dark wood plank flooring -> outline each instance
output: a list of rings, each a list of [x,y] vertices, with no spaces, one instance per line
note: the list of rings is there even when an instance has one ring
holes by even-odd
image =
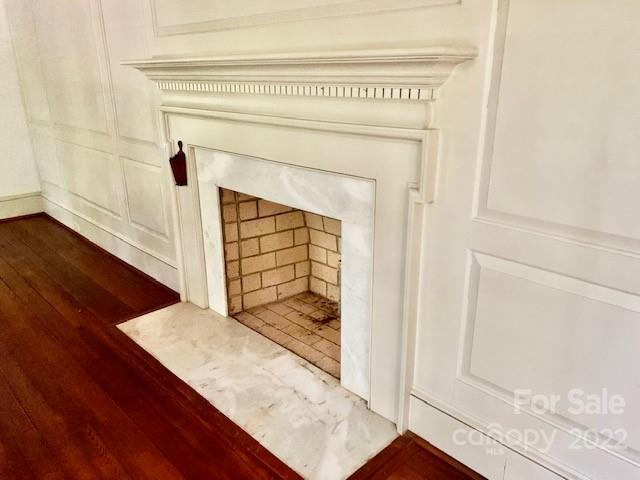
[[[119,331],[115,325],[130,318],[178,302],[178,295],[88,242],[43,214],[29,218],[0,222],[0,479],[266,479],[299,478],[296,474]],[[478,478],[411,434],[401,437],[354,475],[357,479],[451,479]]]

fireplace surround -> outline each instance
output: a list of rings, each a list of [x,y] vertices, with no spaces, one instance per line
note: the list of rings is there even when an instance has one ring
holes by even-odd
[[[219,189],[232,190],[304,211],[340,220],[341,224],[341,250],[343,258],[341,266],[341,372],[341,382],[347,388],[367,400],[369,395],[369,367],[370,359],[373,258],[373,238],[375,207],[375,183],[371,180],[256,158],[194,147],[203,230],[205,242],[204,254],[210,307],[222,314],[229,315],[223,233],[224,220],[221,211]]]
[[[219,188],[227,188],[342,221],[342,385],[368,401],[371,409],[405,428],[406,406],[413,354],[409,349],[419,311],[417,300],[425,207],[437,199],[437,165],[438,131],[430,125],[436,92],[457,65],[476,56],[474,49],[448,46],[391,50],[370,50],[304,54],[263,55],[216,58],[153,59],[128,63],[156,82],[163,98],[161,108],[168,155],[176,151],[178,139],[185,143],[188,160],[189,186],[177,188],[174,209],[177,231],[182,298],[228,315]]]

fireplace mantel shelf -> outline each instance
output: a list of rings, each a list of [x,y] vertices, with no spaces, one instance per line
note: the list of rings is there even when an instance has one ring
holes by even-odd
[[[232,56],[212,58],[156,58],[122,63],[139,70],[156,82],[162,91],[173,92],[193,92],[231,94],[283,95],[288,96],[367,98],[423,101],[432,99],[432,91],[443,84],[457,65],[475,57],[477,50],[467,47],[437,46],[421,48],[348,51],[242,56]]]

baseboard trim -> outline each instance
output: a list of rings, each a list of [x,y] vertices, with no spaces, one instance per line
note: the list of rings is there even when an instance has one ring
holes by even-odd
[[[409,429],[436,447],[476,472],[491,480],[503,480],[506,461],[505,454],[500,454],[502,446],[488,437],[457,419],[445,413],[426,402],[412,395],[410,401]],[[463,440],[477,434],[477,442],[468,443],[456,442],[458,436]],[[495,454],[488,453],[488,449],[492,450]]]
[[[487,430],[487,426],[482,424],[478,419],[472,418],[431,396],[421,389],[413,387],[410,398],[410,429],[446,453],[490,479],[519,480],[588,480],[588,477],[547,456],[543,456],[517,444],[506,443],[491,437]],[[461,430],[474,437],[475,445],[458,445],[454,440],[454,433]],[[504,459],[505,476],[489,476],[485,467],[497,468],[497,465],[490,465],[499,458]],[[516,468],[520,473],[514,477],[513,472]],[[461,438],[469,438],[461,433]]]
[[[31,192],[23,194],[0,197],[0,220],[31,215],[43,212],[43,204],[41,194],[41,192]]]
[[[587,480],[583,475],[573,475],[566,472],[558,473],[506,445],[500,443],[473,426],[474,421],[467,421],[461,413],[454,415],[436,401],[428,401],[424,392],[414,391],[410,398],[410,429],[424,439],[456,460],[491,480]]]
[[[176,267],[124,240],[96,224],[42,196],[42,211],[72,230],[126,263],[138,269],[164,285],[179,292],[179,275]]]

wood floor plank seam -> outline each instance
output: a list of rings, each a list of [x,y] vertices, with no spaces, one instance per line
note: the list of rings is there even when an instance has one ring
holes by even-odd
[[[122,335],[121,333],[120,335]],[[45,326],[45,328],[46,328],[46,327]]]
[[[118,335],[123,336],[123,334],[118,331],[117,334],[120,334]],[[115,332],[115,329],[114,330]]]

